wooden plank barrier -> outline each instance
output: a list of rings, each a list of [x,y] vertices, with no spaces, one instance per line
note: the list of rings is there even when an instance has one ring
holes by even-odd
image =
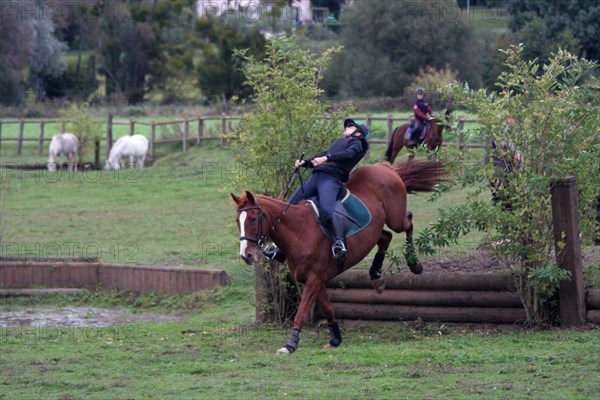
[[[526,320],[524,308],[465,307],[432,307],[409,305],[369,304],[341,303],[333,303],[336,318],[343,319],[377,320],[394,320],[398,321],[409,320],[415,320],[419,318],[425,321],[454,322],[500,323],[511,324]]]
[[[229,282],[229,278],[225,271],[192,268],[161,267],[124,264],[110,264],[95,262],[42,262],[20,261],[0,261],[0,288],[30,288],[34,286],[41,286],[55,288],[75,287],[84,288],[93,288],[100,285],[104,288],[137,291],[157,291],[169,293],[182,293],[214,288],[218,286],[224,286]]]
[[[425,274],[421,275],[414,275],[410,273],[401,273],[399,274],[385,277],[386,288],[393,289],[447,290],[504,291],[511,290],[512,281],[510,275],[500,274],[485,274],[481,273],[473,274],[461,274],[457,273],[451,274],[429,275]],[[327,282],[327,286],[332,288],[339,287],[364,288],[373,288],[367,270],[349,270]]]
[[[509,274],[470,274],[416,275],[405,273],[385,277],[386,290],[379,295],[373,288],[367,270],[350,270],[327,282],[328,293],[338,319],[378,320],[413,320],[420,318],[426,321],[456,322],[505,323],[517,323],[525,320],[525,313],[518,295],[512,288],[512,280]]]
[[[526,317],[519,295],[514,291],[511,275],[500,273],[486,273],[464,274],[452,273],[441,275],[416,275],[405,273],[385,277],[386,290],[379,295],[373,288],[367,270],[349,270],[327,282],[328,293],[337,318],[356,320],[414,320],[420,318],[426,321],[481,323],[516,323],[525,321]],[[588,288],[586,294],[587,318],[589,322],[600,323],[600,288]],[[325,317],[321,311],[317,310],[317,317]]]

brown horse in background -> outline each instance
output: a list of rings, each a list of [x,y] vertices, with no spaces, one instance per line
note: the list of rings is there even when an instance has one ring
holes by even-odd
[[[303,204],[293,205],[267,196],[255,195],[247,191],[241,196],[231,195],[237,207],[237,223],[240,230],[240,256],[248,264],[258,263],[261,253],[261,244],[271,239],[287,257],[289,269],[297,282],[304,284],[301,300],[294,322],[292,333],[286,345],[276,352],[283,355],[297,350],[301,331],[315,302],[319,302],[328,322],[330,341],[325,347],[338,347],[342,340],[339,328],[324,284],[340,273],[337,260],[333,258],[330,240],[323,234],[310,208]],[[372,220],[365,228],[347,239],[348,251],[344,269],[349,269],[365,258],[375,245],[379,246],[369,273],[375,288],[380,294],[385,286],[380,272],[385,254],[392,238],[392,233],[384,228],[384,224],[394,232],[405,232],[407,244],[405,255],[409,267],[413,273],[421,273],[422,267],[417,258],[412,241],[413,229],[412,214],[407,209],[407,193],[433,191],[436,184],[447,180],[443,163],[421,160],[405,162],[396,167],[386,163],[363,166],[353,170],[346,187],[364,203],[371,213]]]
[[[426,131],[423,144],[426,144],[427,148],[430,152],[434,152],[442,146],[443,140],[442,131],[449,128],[449,122],[450,108],[445,113],[445,123],[436,118],[431,119],[429,123],[424,128]],[[403,147],[412,148],[419,146],[417,145],[409,145],[406,140],[405,136],[410,124],[406,123],[396,128],[393,133],[386,151],[385,160],[393,164],[397,156]],[[410,153],[409,156],[409,160],[414,159],[414,154]]]

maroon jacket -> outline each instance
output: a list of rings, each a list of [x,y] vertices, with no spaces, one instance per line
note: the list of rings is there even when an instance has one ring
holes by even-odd
[[[413,104],[413,110],[416,118],[420,120],[420,121],[424,121],[428,119],[427,113],[432,114],[433,114],[433,112],[429,104],[423,100],[422,101],[416,100]]]

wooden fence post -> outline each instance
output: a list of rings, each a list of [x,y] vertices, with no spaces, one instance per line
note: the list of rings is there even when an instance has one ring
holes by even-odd
[[[60,123],[60,132],[58,133],[65,133],[65,129],[66,123],[64,118],[61,118]]]
[[[38,141],[38,153],[40,156],[43,152],[43,146],[45,126],[45,122],[46,121],[42,120],[40,122],[40,129]]]
[[[187,142],[189,134],[189,120],[186,119],[184,123],[184,127],[182,144],[183,152],[186,152],[187,150]]]
[[[392,139],[393,133],[393,117],[392,115],[388,115],[387,122],[387,126],[386,145],[386,150],[389,145]]]
[[[134,119],[130,119],[130,130],[129,135],[132,136],[135,134],[135,121]]]
[[[25,122],[23,118],[21,118],[19,122],[19,131],[17,147],[17,155],[21,155],[22,150],[23,136],[24,132],[24,128]]]
[[[457,145],[459,149],[463,149],[464,147],[463,133],[464,127],[464,121],[461,119],[460,119],[458,124],[456,134],[457,132]]]
[[[198,146],[202,146],[203,142],[204,128],[204,119],[200,117],[198,120],[197,132],[197,136],[196,145]]]
[[[107,149],[106,156],[108,160],[108,158],[110,154],[110,149],[111,151],[113,140],[112,142],[113,124],[113,117],[112,113],[108,113],[107,129],[107,133],[106,137]]]
[[[156,130],[156,126],[155,121],[151,121],[151,129],[150,148],[150,159],[152,163],[154,162],[155,158],[155,150]]]
[[[94,160],[94,165],[96,169],[100,169],[101,168],[100,159],[100,140],[98,139],[99,140],[95,140]]]
[[[224,141],[226,134],[227,130],[226,129],[226,119],[224,115],[222,115],[221,122],[221,138],[220,143],[221,147],[224,147]]]
[[[552,202],[553,230],[557,262],[560,267],[570,272],[570,279],[561,281],[559,288],[560,317],[561,325],[565,327],[580,326],[584,324],[586,320],[585,289],[583,279],[581,250],[579,239],[579,225],[576,178],[571,176],[564,179],[554,181],[551,188]]]

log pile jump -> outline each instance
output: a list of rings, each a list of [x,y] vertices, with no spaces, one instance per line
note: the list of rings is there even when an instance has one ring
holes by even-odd
[[[511,324],[525,322],[525,313],[519,296],[515,291],[511,275],[504,273],[491,273],[428,275],[416,275],[405,273],[385,277],[386,289],[380,295],[373,289],[368,272],[364,270],[349,270],[326,283],[329,297],[338,319],[355,320],[398,321],[421,319],[425,321],[481,323],[502,323]],[[586,293],[587,321],[600,324],[600,288],[588,288]],[[317,309],[316,317],[324,317]]]
[[[506,323],[517,323],[525,320],[525,313],[518,295],[512,288],[512,278],[506,274],[471,274],[415,275],[404,273],[392,276],[386,276],[386,290],[381,294],[376,293],[371,284],[367,270],[350,270],[328,282],[327,287],[337,318],[357,320],[414,320],[420,318],[425,321],[457,322]]]

